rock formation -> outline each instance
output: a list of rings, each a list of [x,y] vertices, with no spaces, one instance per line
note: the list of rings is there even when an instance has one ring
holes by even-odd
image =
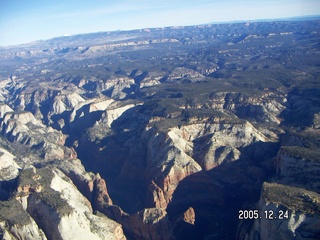
[[[10,240],[17,239],[25,239],[29,240],[34,239],[41,240],[48,239],[44,233],[38,226],[34,220],[29,216],[29,214],[24,211],[21,205],[15,200],[10,200],[12,201],[0,202],[0,235],[2,239],[6,239]]]
[[[261,219],[255,220],[252,232],[248,239],[296,239],[317,239],[320,233],[317,227],[320,222],[319,212],[320,202],[320,198],[319,194],[302,189],[293,187],[270,183],[265,183],[263,187],[258,209],[261,215]]]
[[[51,39],[33,44],[0,48],[0,239],[49,239],[292,239],[316,239],[319,235],[319,139],[320,102],[319,97],[319,21],[241,23],[110,32]],[[253,214],[258,210],[258,217],[239,218],[239,209]],[[278,217],[271,220],[271,215]]]
[[[277,159],[277,167],[280,178],[282,182],[289,183],[294,186],[298,186],[320,193],[320,186],[317,180],[319,171],[320,164],[319,159],[319,151],[314,150],[297,146],[286,146],[282,147],[278,154]]]
[[[66,175],[57,169],[52,169],[44,168],[38,169],[33,168],[24,170],[19,179],[16,199],[22,203],[22,206],[41,228],[49,239],[66,239],[70,238],[85,239],[89,238],[98,239],[125,239],[120,225],[109,219],[101,215],[93,215],[91,204],[77,189]]]
[[[0,148],[0,181],[8,181],[14,179],[19,175],[19,171],[20,167],[19,166],[14,160],[14,158],[16,157],[6,150]]]

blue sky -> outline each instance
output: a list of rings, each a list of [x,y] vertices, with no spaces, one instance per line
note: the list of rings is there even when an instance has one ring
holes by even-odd
[[[63,35],[104,31],[137,29],[142,28],[160,27],[203,24],[213,22],[240,20],[248,20],[274,18],[313,15],[320,15],[320,0],[224,0],[220,1],[212,0],[116,0],[84,0],[0,0],[0,46],[19,44],[41,39],[46,39]]]

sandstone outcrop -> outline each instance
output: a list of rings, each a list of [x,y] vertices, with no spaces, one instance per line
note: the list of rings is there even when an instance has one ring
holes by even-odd
[[[185,222],[193,225],[194,223],[195,225],[195,219],[196,221],[195,216],[196,218],[195,213],[195,212],[193,208],[191,207],[189,207],[184,213],[183,217],[183,221],[185,221]]]
[[[178,142],[174,140],[170,134],[160,133],[156,133],[148,140],[147,151],[147,179],[157,188],[150,193],[157,198],[153,200],[156,207],[157,204],[164,205],[155,201],[159,199],[158,192],[161,194],[160,188],[162,190],[164,199],[167,205],[171,201],[172,195],[180,181],[184,179],[187,176],[202,170],[198,163],[183,151]]]
[[[65,161],[63,160],[51,162],[51,166],[54,166],[59,169],[72,180],[73,183],[77,188],[89,201],[94,211],[98,211],[102,212],[103,208],[113,205],[113,203],[108,192],[106,181],[98,174],[94,174],[90,172],[86,172],[84,168],[79,159],[72,159],[74,160]]]
[[[167,214],[165,210],[161,208],[147,208],[131,216],[130,215],[131,229],[133,233],[134,238],[147,239],[173,239],[172,233],[168,219]]]
[[[136,82],[138,81],[139,86],[140,88],[154,86],[160,84],[162,79],[164,78],[165,74],[164,72],[157,72],[151,71],[153,72],[142,73],[139,75],[135,77]]]
[[[309,190],[315,191],[320,193],[320,182],[318,181],[320,170],[320,162],[319,151],[297,146],[285,146],[281,148],[278,154],[276,164],[277,170],[280,177],[281,182],[288,183],[293,186],[303,187]]]
[[[72,238],[83,239],[125,239],[121,226],[115,222],[102,215],[94,215],[90,202],[78,190],[67,176],[57,169],[42,168],[38,169],[34,168],[30,168],[23,171],[19,178],[16,199],[21,203],[20,208],[26,210],[23,215],[31,216],[37,224],[43,231],[45,235],[50,239],[68,239]],[[14,231],[11,228],[10,235]]]
[[[259,203],[259,212],[262,219],[255,220],[251,235],[246,239],[296,239],[317,239],[320,233],[318,226],[320,222],[320,198],[319,194],[302,189],[273,183],[264,183],[262,192]]]
[[[29,148],[37,151],[41,158],[46,160],[57,159],[68,159],[76,157],[76,152],[72,149],[64,146],[66,138],[61,132],[56,130],[51,127],[47,127],[34,117],[33,113],[26,111],[14,111],[5,113],[3,118],[0,122],[1,131],[2,135],[6,138],[11,142],[18,143]]]
[[[238,93],[219,92],[217,93],[213,93],[210,97],[210,103],[211,107],[215,109],[224,109],[232,112],[240,118],[244,118],[250,120],[254,120],[258,122],[273,122],[279,124],[281,121],[279,116],[285,108],[286,100],[285,96],[281,94],[275,94],[271,92],[267,92],[262,95],[256,96],[249,95]]]
[[[5,115],[7,112],[13,112],[13,110],[7,105],[2,102],[0,102],[0,119],[2,119]]]
[[[287,98],[289,107],[283,114],[287,121],[290,125],[310,127],[319,128],[319,118],[318,118],[320,110],[319,103],[319,92],[317,88],[313,89],[307,89],[295,89],[288,94]]]
[[[177,133],[176,134],[175,142],[179,143],[183,139],[185,141],[184,145],[190,149],[185,149],[200,165],[204,170],[209,170],[218,165],[223,164],[221,163],[239,159],[240,155],[240,149],[258,141],[266,142],[271,141],[249,123],[246,121],[242,123],[209,123],[211,122],[185,125],[180,128],[175,128],[167,134]],[[181,139],[179,142],[178,139]]]
[[[317,239],[319,235],[319,146],[320,107],[319,92],[319,21],[309,19],[305,21],[278,21],[249,23],[217,24],[84,34],[57,38],[24,45],[0,48],[0,239],[68,239],[125,239],[124,233],[129,239]],[[261,217],[253,220],[239,220],[239,209],[258,209]],[[265,212],[273,214],[279,218],[271,220]],[[283,218],[278,214],[281,209]]]
[[[103,113],[107,108],[111,104],[115,101],[113,99],[103,98],[94,98],[79,103],[73,108],[69,116],[61,119],[63,124],[60,124],[60,128],[67,132],[74,131],[78,131],[82,129],[88,128],[92,126],[101,119]]]
[[[107,188],[105,180],[101,178],[99,174],[98,174],[94,182],[94,190],[93,188],[94,201],[93,203],[96,209],[99,211],[105,207],[103,206],[108,206],[113,205],[112,199],[110,197]]]
[[[118,138],[114,137],[106,138],[113,142],[118,142],[112,146],[112,153],[127,151],[129,156],[113,155],[122,160],[118,162],[121,169],[117,175],[119,181],[119,185],[110,184],[120,191],[121,181],[131,181],[126,179],[142,180],[147,187],[137,187],[137,191],[145,191],[146,196],[130,193],[131,199],[138,196],[137,205],[143,202],[149,208],[168,209],[169,217],[168,225],[172,236],[173,232],[180,236],[178,232],[183,230],[197,232],[203,220],[214,221],[212,216],[207,217],[204,208],[224,209],[225,195],[229,198],[234,198],[223,192],[223,187],[238,189],[232,193],[239,198],[247,191],[254,191],[255,195],[259,194],[259,185],[265,177],[263,170],[258,167],[249,167],[241,161],[229,171],[238,172],[234,178],[227,178],[221,182],[213,176],[206,174],[203,170],[213,170],[220,165],[226,168],[218,176],[222,178],[223,174],[227,174],[229,168],[228,163],[239,159],[243,149],[253,144],[272,142],[276,139],[267,137],[246,120],[234,120],[230,118],[215,119],[209,118],[195,119],[190,117],[182,126],[164,127],[158,128],[158,123],[166,123],[169,119],[158,117],[153,117],[149,120],[145,116],[142,122],[147,123],[145,128],[137,135],[130,135],[130,126],[137,126],[137,122],[142,120],[142,116],[136,117],[137,112],[144,106],[132,112],[133,116],[127,114],[123,114],[119,131],[127,128],[129,138]],[[142,236],[132,232],[133,226],[128,223],[130,218],[121,208],[113,205],[106,204],[104,208],[99,210],[122,224],[126,232],[135,236]],[[121,203],[125,209],[136,209],[131,200],[132,204]],[[215,163],[211,164],[209,160],[203,162],[199,161],[204,158],[201,154],[206,155]],[[107,164],[111,163],[107,157],[103,160],[103,154],[99,158]],[[140,218],[139,228],[147,230]],[[104,145],[100,144],[94,147],[105,149]],[[131,169],[135,169],[142,174],[134,174]],[[244,167],[241,171],[237,170],[243,163]],[[112,203],[117,204],[119,199],[115,198]],[[99,127],[106,123],[102,120]],[[134,212],[130,212],[130,216],[135,216]],[[139,150],[139,161],[136,155]],[[133,166],[132,157],[136,161]],[[100,150],[101,155],[105,150]],[[132,148],[132,142],[136,143]],[[105,156],[109,156],[105,151]],[[229,153],[230,158],[226,157]],[[239,187],[242,183],[243,187]]]
[[[203,78],[204,76],[198,72],[194,70],[185,68],[186,67],[182,67],[174,69],[168,77],[167,81],[173,81],[181,79],[186,78],[194,80],[194,79],[198,80]]]
[[[73,109],[75,106],[81,102],[85,101],[84,100],[80,95],[74,92],[62,91],[60,92],[58,92],[56,96],[53,98],[52,103],[51,109],[50,109],[48,114],[49,118],[53,115],[56,115],[64,113],[65,111]]]
[[[11,154],[11,153],[4,149],[0,148],[0,181],[6,181],[14,179],[18,176],[20,167],[18,165],[14,160],[15,158],[15,156]]]
[[[43,231],[39,228],[35,221],[31,218],[29,214],[25,212],[20,204],[15,200],[9,200],[11,201],[0,202],[0,235],[1,239],[10,240],[22,239],[29,240],[46,240],[47,238]]]
[[[113,206],[104,207],[103,212],[105,214],[109,217],[121,223],[123,227],[128,238],[139,239],[174,239],[172,232],[171,225],[168,219],[166,211],[162,208],[147,208],[130,215],[126,213],[118,206],[112,205]]]
[[[115,102],[114,104],[109,105],[105,111],[105,115],[103,117],[102,115],[103,121],[106,121],[108,126],[111,127],[112,123],[117,119],[126,111],[138,105],[139,105],[143,104],[139,102],[134,103],[130,103],[130,102],[126,104],[125,102],[123,103],[119,102]]]

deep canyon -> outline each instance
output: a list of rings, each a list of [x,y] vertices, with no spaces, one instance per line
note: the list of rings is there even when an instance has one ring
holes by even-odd
[[[21,45],[0,48],[0,239],[258,239],[319,239],[320,231],[320,46],[320,20],[300,20],[201,25],[189,27],[174,27],[84,34],[58,38]]]

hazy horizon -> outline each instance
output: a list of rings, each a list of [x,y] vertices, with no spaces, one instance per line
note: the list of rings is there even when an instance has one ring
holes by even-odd
[[[268,0],[259,1],[247,0],[239,1],[233,0],[217,1],[201,0],[193,1],[189,0],[185,1],[178,0],[172,1],[167,0],[150,2],[145,0],[132,1],[124,0],[115,2],[99,0],[93,2],[71,0],[67,1],[59,0],[54,2],[31,0],[22,2],[15,0],[10,1],[0,0],[0,29],[1,33],[0,42],[0,46],[5,46],[22,44],[40,40],[44,40],[62,36],[109,31],[164,27],[175,26],[186,26],[207,24],[211,23],[239,21],[257,21],[263,19],[279,19],[297,17],[315,16],[320,15],[320,0]]]

